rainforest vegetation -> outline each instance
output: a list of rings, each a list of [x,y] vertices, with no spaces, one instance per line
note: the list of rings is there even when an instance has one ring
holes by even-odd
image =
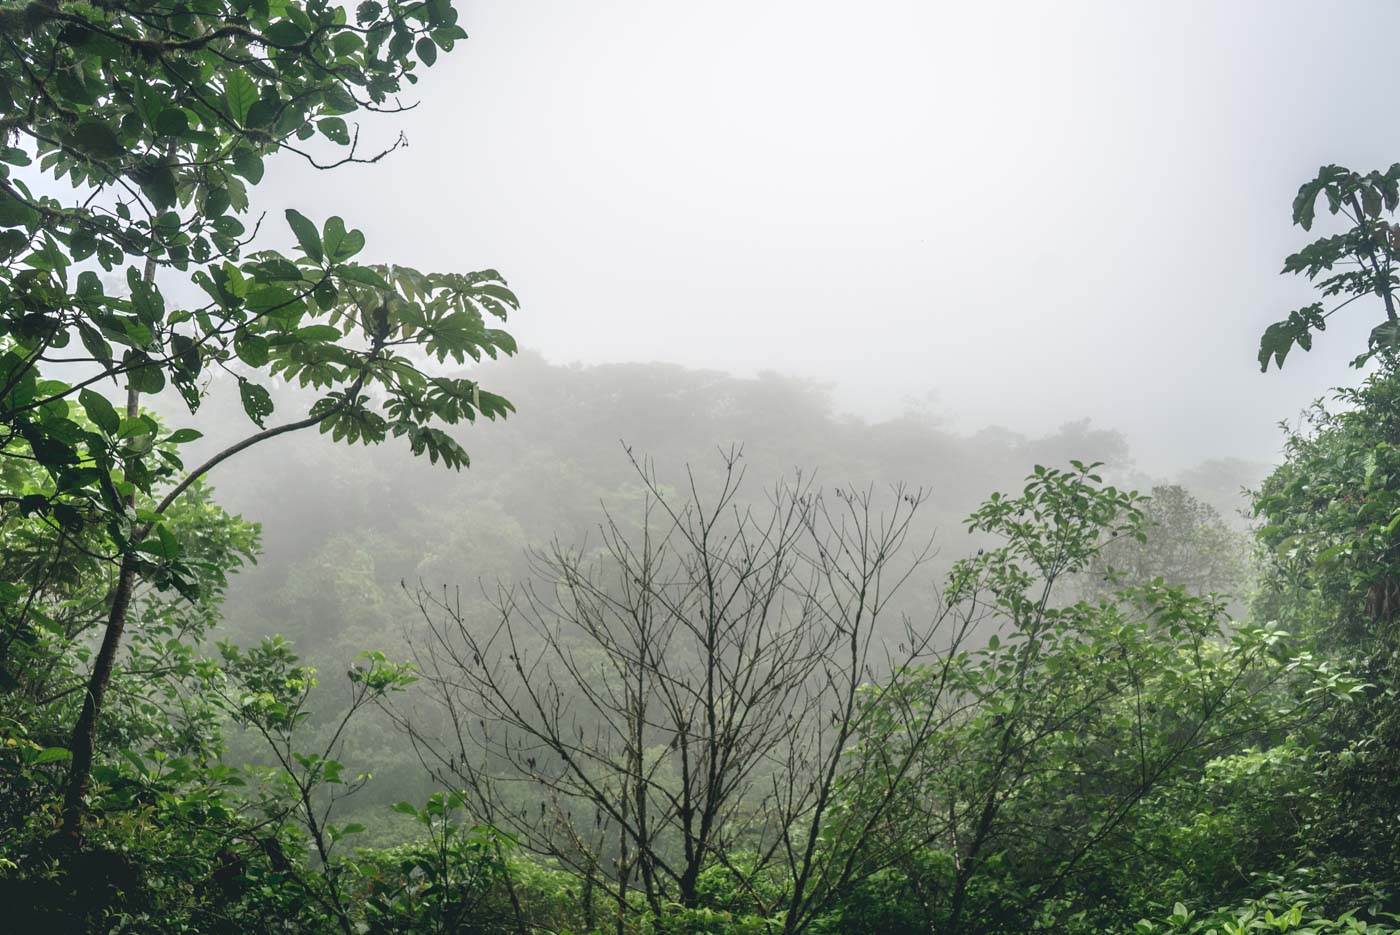
[[[0,3],[0,928],[13,932],[642,933],[1204,933],[1400,932],[1400,315],[1395,306],[1400,166],[1368,173],[1327,165],[1297,193],[1292,219],[1312,240],[1284,260],[1320,297],[1261,334],[1262,380],[1310,349],[1335,314],[1373,326],[1341,388],[1288,428],[1277,466],[1217,458],[1168,479],[1139,470],[1122,435],[1070,420],[1050,435],[951,431],[918,406],[883,420],[843,415],[826,386],[776,374],[742,377],[666,364],[559,366],[518,347],[505,325],[522,303],[495,269],[423,271],[397,264],[352,217],[261,212],[255,188],[288,161],[392,174],[394,144],[365,146],[357,120],[391,127],[433,65],[467,38],[451,0],[174,0]]]

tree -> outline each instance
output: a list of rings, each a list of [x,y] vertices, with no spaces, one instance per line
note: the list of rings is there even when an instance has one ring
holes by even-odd
[[[1265,372],[1271,361],[1280,369],[1293,346],[1310,351],[1315,332],[1324,331],[1330,316],[1364,297],[1380,297],[1385,317],[1370,331],[1366,350],[1352,361],[1358,368],[1374,357],[1392,361],[1400,345],[1400,310],[1396,303],[1397,258],[1400,254],[1400,225],[1391,219],[1400,205],[1400,162],[1383,172],[1373,171],[1364,175],[1337,165],[1322,166],[1315,178],[1302,185],[1292,205],[1293,222],[1308,232],[1315,221],[1317,200],[1325,197],[1329,213],[1343,218],[1351,226],[1340,233],[1319,238],[1285,260],[1283,272],[1303,275],[1318,286],[1324,297],[1340,299],[1331,308],[1319,301],[1293,311],[1284,319],[1269,326],[1261,338],[1258,361]]]
[[[1400,374],[1387,362],[1358,389],[1337,391],[1337,406],[1315,405],[1300,430],[1288,434],[1284,462],[1262,484],[1255,507],[1264,524],[1259,536],[1267,562],[1253,611],[1258,619],[1277,619],[1313,638],[1322,650],[1354,667],[1370,685],[1360,703],[1339,711],[1309,745],[1315,749],[1320,772],[1318,780],[1334,808],[1316,821],[1316,834],[1300,846],[1321,850],[1319,861],[1335,879],[1393,881],[1400,873],[1400,828],[1397,824],[1396,790],[1400,785],[1400,708],[1396,698],[1400,687]]]
[[[1153,533],[1140,496],[1103,485],[1091,465],[1076,464],[1068,471],[1037,467],[1020,495],[994,495],[967,521],[970,528],[992,536],[997,544],[955,564],[945,594],[957,614],[975,619],[985,646],[910,673],[899,685],[872,685],[873,707],[894,716],[872,718],[855,762],[880,764],[912,754],[889,825],[871,851],[904,858],[901,868],[914,882],[927,928],[943,933],[1026,931],[1037,925],[1058,930],[1091,909],[1084,931],[1124,930],[1136,907],[1113,904],[1115,868],[1127,866],[1146,877],[1162,872],[1135,845],[1129,832],[1149,798],[1191,776],[1214,755],[1304,721],[1333,699],[1351,699],[1362,687],[1333,665],[1314,659],[1276,626],[1230,626],[1222,602],[1155,580],[1090,599],[1066,600],[1076,576],[1126,544],[1139,544]],[[868,768],[848,768],[847,810],[859,819],[871,798],[864,776]],[[921,721],[910,713],[942,708],[937,732],[910,734],[905,725]],[[886,785],[877,781],[874,801],[884,798]]]
[[[99,718],[138,579],[158,580],[189,593],[194,584],[163,518],[182,492],[230,456],[279,435],[315,426],[338,441],[370,443],[401,436],[414,452],[457,469],[468,462],[460,445],[439,426],[506,415],[511,405],[466,379],[435,374],[424,364],[515,351],[509,334],[486,325],[486,315],[504,318],[518,303],[497,272],[423,274],[409,268],[355,263],[366,239],[335,216],[318,226],[292,209],[285,215],[300,249],[295,259],[274,251],[247,252],[254,238],[240,218],[271,154],[293,152],[319,168],[377,160],[398,145],[365,155],[346,114],[401,110],[397,94],[464,35],[447,0],[359,4],[352,24],[345,8],[322,0],[271,4],[233,0],[195,0],[168,5],[140,0],[131,4],[89,6],[36,3],[0,10],[0,161],[0,421],[4,458],[32,461],[48,475],[42,487],[0,490],[7,517],[37,516],[71,534],[95,525],[105,532],[104,557],[119,569],[100,643],[69,745],[72,756],[64,826],[70,838],[78,833]],[[140,408],[140,396],[172,386],[194,414],[215,371],[230,376],[257,431],[188,470],[173,449],[199,436],[191,427],[165,434]],[[268,427],[275,403],[260,379],[271,375],[323,394],[298,418]],[[181,276],[205,294],[204,304],[172,309],[156,279],[160,272]],[[73,204],[39,193],[21,176],[37,159],[37,172],[73,183]],[[26,596],[5,593],[7,626],[23,627]],[[123,274],[129,296],[110,295],[94,267]],[[127,384],[124,405],[115,406],[98,390],[109,382]],[[311,142],[319,134],[334,148],[327,160]],[[137,498],[157,492],[153,506],[137,511]]]
[[[636,464],[646,492],[639,523],[631,529],[609,514],[601,528],[601,548],[587,555],[557,545],[537,558],[537,584],[498,596],[499,623],[485,630],[462,613],[459,601],[420,590],[419,600],[431,627],[417,660],[446,728],[435,732],[432,718],[398,715],[436,779],[462,794],[479,819],[506,829],[528,848],[554,857],[612,905],[619,933],[633,910],[628,894],[636,891],[652,919],[699,910],[702,875],[717,866],[739,875],[745,892],[759,894],[763,877],[778,872],[790,886],[757,900],[757,912],[789,932],[804,931],[838,891],[867,870],[869,830],[840,821],[839,778],[869,715],[862,686],[879,673],[896,684],[908,663],[933,653],[933,625],[908,623],[900,650],[881,650],[888,606],[926,553],[901,554],[920,496],[896,490],[890,513],[879,515],[869,495],[839,489],[826,497],[805,482],[777,487],[763,508],[740,500],[742,472],[731,454],[718,493],[706,500],[692,480],[684,499],[669,493],[646,465]],[[966,631],[953,627],[939,650],[952,655]],[[900,764],[884,763],[884,780],[898,783]],[[885,819],[886,809],[877,807],[867,817],[872,827]],[[911,733],[934,728],[906,723]]]
[[[1299,431],[1289,431],[1285,462],[1267,478],[1255,500],[1256,513],[1267,522],[1258,535],[1268,563],[1253,611],[1257,617],[1282,619],[1312,635],[1320,649],[1353,666],[1370,682],[1361,704],[1340,711],[1320,734],[1298,739],[1316,764],[1318,796],[1331,806],[1316,814],[1295,845],[1327,886],[1373,881],[1386,886],[1400,874],[1395,792],[1400,766],[1393,752],[1400,744],[1400,675],[1396,621],[1400,614],[1400,503],[1397,499],[1397,405],[1400,401],[1400,312],[1396,300],[1400,229],[1394,218],[1400,199],[1400,165],[1362,175],[1339,166],[1326,166],[1300,189],[1293,206],[1294,223],[1310,230],[1320,196],[1349,227],[1317,240],[1286,260],[1284,271],[1304,275],[1337,304],[1312,303],[1269,327],[1261,340],[1259,361],[1264,370],[1272,359],[1280,368],[1293,345],[1309,350],[1314,332],[1324,330],[1329,317],[1357,300],[1378,296],[1385,316],[1369,333],[1366,350],[1351,362],[1358,368],[1374,360],[1379,366],[1359,389],[1338,389],[1339,410],[1316,403]]]
[[[24,614],[0,630],[0,742],[8,755],[0,768],[0,834],[22,849],[27,824],[50,817],[47,774],[67,763],[66,737],[82,704],[94,634],[106,620],[118,571],[101,551],[107,543],[101,527],[85,526],[75,531],[56,528],[38,516],[7,517],[0,529],[0,588],[23,597]],[[166,532],[179,547],[194,587],[195,599],[186,599],[156,580],[141,580],[134,585],[131,599],[136,622],[128,634],[124,655],[114,663],[111,682],[115,718],[107,725],[109,741],[127,750],[163,749],[168,755],[210,756],[217,746],[217,721],[191,700],[205,686],[204,661],[194,649],[215,624],[230,574],[256,555],[259,528],[218,508],[205,484],[195,483],[166,511]],[[6,481],[21,490],[46,483],[44,471],[32,462],[7,462]]]
[[[1145,586],[1159,578],[1168,585],[1179,586],[1195,596],[1240,594],[1247,581],[1248,539],[1228,527],[1216,510],[1179,485],[1157,485],[1140,506],[1147,525],[1143,542],[1133,538],[1120,538],[1102,548],[1087,566],[1085,578],[1091,594],[1112,595],[1126,585]]]
[[[363,710],[387,694],[403,690],[415,680],[408,667],[390,662],[378,651],[367,652],[347,671],[351,693],[333,720],[329,736],[319,750],[299,745],[298,728],[311,717],[309,699],[318,682],[314,668],[301,665],[285,640],[271,637],[247,652],[225,643],[219,645],[225,679],[213,684],[210,694],[216,697],[216,703],[238,725],[260,737],[276,765],[249,771],[258,782],[254,811],[264,816],[261,824],[278,832],[290,824],[303,834],[317,860],[315,872],[288,860],[284,870],[289,886],[305,894],[305,902],[317,906],[326,925],[348,935],[357,931],[357,910],[349,893],[358,866],[336,853],[339,842],[365,830],[362,824],[332,822],[338,804],[364,787],[371,777],[363,773],[351,778],[343,775],[345,767],[339,758],[348,726]]]

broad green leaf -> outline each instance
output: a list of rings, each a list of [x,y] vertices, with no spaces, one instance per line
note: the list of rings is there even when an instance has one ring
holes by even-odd
[[[150,360],[146,354],[129,352],[125,359],[130,369],[126,375],[131,387],[142,393],[153,394],[158,393],[166,386],[166,377],[163,368]]]
[[[324,238],[327,256],[334,262],[342,262],[352,257],[363,249],[365,242],[364,234],[357,230],[346,230],[343,220],[336,215],[327,219],[324,229]]]
[[[270,348],[267,340],[258,335],[248,334],[240,330],[235,336],[234,343],[235,354],[243,361],[253,367],[262,367],[268,362]]]
[[[336,116],[319,119],[317,125],[322,134],[332,141],[342,145],[350,145],[350,136],[346,122],[343,118]]]
[[[241,124],[246,121],[249,110],[259,99],[258,89],[251,79],[241,69],[232,69],[228,74],[225,87],[225,100],[233,117]]]
[[[266,418],[274,412],[274,406],[269,392],[263,386],[242,379],[239,384],[240,397],[244,410],[252,421],[260,427],[265,427]]]
[[[341,32],[336,35],[332,42],[332,47],[335,53],[340,56],[345,56],[364,49],[364,41],[358,34],[351,32]]]
[[[164,109],[157,118],[155,130],[162,136],[180,136],[188,132],[190,128],[189,117],[183,109],[176,107]]]
[[[289,19],[282,19],[272,24],[264,33],[274,45],[285,48],[295,46],[305,42],[307,35],[303,29]]]
[[[359,285],[368,286],[387,291],[391,288],[388,282],[376,271],[367,267],[359,266],[343,266],[338,268],[337,273],[342,279]]]
[[[104,159],[114,158],[126,151],[116,133],[108,122],[97,118],[86,118],[79,121],[74,129],[68,137],[69,145],[93,157]]]
[[[260,182],[264,171],[262,158],[252,149],[243,148],[235,152],[232,161],[233,171],[255,185]]]
[[[311,259],[318,263],[323,262],[322,242],[315,225],[307,218],[295,210],[290,208],[285,211],[286,217],[301,247]]]
[[[90,420],[109,436],[115,434],[119,429],[121,418],[110,402],[102,395],[84,387],[79,394],[79,401]]]

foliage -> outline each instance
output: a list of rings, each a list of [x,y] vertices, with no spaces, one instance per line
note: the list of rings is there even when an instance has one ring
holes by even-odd
[[[1178,902],[1171,914],[1157,921],[1141,920],[1132,928],[1133,935],[1155,935],[1169,933],[1185,935],[1248,935],[1252,933],[1295,933],[1299,935],[1321,935],[1325,933],[1366,933],[1370,935],[1391,935],[1400,929],[1390,923],[1400,922],[1400,916],[1359,907],[1336,914],[1317,910],[1317,895],[1307,891],[1285,890],[1271,892],[1240,907],[1197,913]]]
[[[1391,219],[1400,203],[1400,163],[1383,172],[1375,171],[1363,175],[1335,164],[1321,167],[1316,177],[1302,185],[1293,203],[1293,222],[1307,232],[1314,225],[1318,198],[1324,198],[1329,212],[1344,219],[1351,226],[1341,233],[1321,237],[1286,259],[1282,272],[1302,275],[1315,284],[1326,299],[1341,298],[1332,308],[1319,301],[1290,312],[1286,318],[1269,326],[1261,337],[1258,358],[1262,371],[1272,362],[1280,369],[1293,346],[1310,351],[1315,333],[1325,330],[1329,317],[1358,300],[1372,295],[1382,299],[1384,319],[1369,332],[1366,350],[1354,359],[1353,366],[1359,367],[1375,357],[1390,361],[1400,346],[1400,318],[1395,299],[1397,251],[1400,247],[1400,228]]]
[[[304,144],[319,133],[341,152],[331,164],[378,160],[386,151],[365,158],[343,115],[403,109],[395,95],[464,35],[450,2],[359,4],[352,24],[345,8],[323,2],[261,4],[213,2],[111,6],[30,4],[0,8],[0,146],[0,430],[5,464],[31,462],[41,475],[0,487],[7,517],[35,517],[90,541],[93,551],[118,568],[102,634],[71,733],[62,833],[78,844],[106,694],[125,632],[137,579],[197,596],[165,514],[181,493],[226,459],[267,439],[314,426],[337,441],[375,443],[401,436],[414,454],[456,469],[467,464],[466,452],[444,427],[507,414],[512,406],[469,379],[435,373],[435,365],[515,352],[513,338],[486,320],[505,317],[518,303],[496,271],[424,274],[407,267],[359,263],[366,237],[335,216],[318,225],[292,208],[285,211],[298,254],[256,249],[241,217],[249,211],[249,189],[263,178],[264,158],[285,150],[326,168]],[[139,408],[141,396],[174,387],[193,416],[218,372],[228,375],[257,430],[187,471],[178,451],[202,435],[190,426],[167,433]],[[275,408],[268,377],[310,389],[317,395],[300,418],[267,427]],[[27,627],[29,593],[9,582],[0,594],[0,610],[15,628]],[[176,308],[156,280],[176,274],[204,294],[202,301]],[[72,182],[74,204],[45,193],[42,178]],[[125,405],[115,406],[100,390],[109,381],[126,384]],[[118,289],[105,284],[97,268],[125,281]]]
[[[397,803],[395,811],[409,815],[424,831],[426,842],[357,854],[359,874],[368,877],[367,921],[372,931],[382,932],[457,932],[469,927],[484,931],[494,928],[487,920],[493,917],[500,918],[499,930],[509,930],[520,914],[507,857],[515,842],[491,826],[463,824],[460,819],[466,800],[458,793],[436,792],[419,808],[408,802]],[[509,905],[496,904],[503,888],[510,892]]]
[[[512,338],[487,320],[506,317],[518,303],[497,272],[431,273],[359,261],[367,239],[336,216],[316,224],[291,208],[285,213],[297,253],[256,248],[248,203],[268,158],[287,151],[319,167],[376,160],[398,145],[366,154],[346,114],[401,111],[400,92],[465,34],[450,3],[362,3],[354,12],[320,1],[266,3],[214,2],[169,5],[9,4],[0,9],[0,391],[0,537],[5,545],[0,592],[0,675],[7,904],[35,925],[138,930],[352,930],[354,870],[334,849],[356,826],[333,820],[332,809],[367,778],[347,779],[336,755],[352,717],[412,677],[376,652],[350,672],[349,698],[324,745],[302,749],[314,674],[275,638],[246,651],[225,643],[216,658],[201,651],[231,573],[256,552],[258,530],[212,505],[202,478],[221,462],[265,440],[314,426],[337,441],[368,443],[403,437],[413,454],[459,469],[468,459],[447,428],[512,411],[509,402],[439,368],[516,350]],[[191,415],[219,387],[233,388],[255,431],[190,468],[184,463],[199,428],[168,429],[141,408],[142,398],[173,387]],[[273,764],[238,769],[221,761],[230,724],[262,737]],[[273,426],[272,378],[313,392],[300,416]],[[119,403],[105,396],[107,382],[127,390]],[[52,837],[61,810],[64,837]]]
[[[1089,564],[1084,575],[1088,593],[1102,597],[1126,585],[1145,586],[1158,579],[1167,585],[1183,587],[1190,595],[1242,595],[1248,579],[1247,538],[1229,527],[1216,510],[1181,485],[1156,485],[1141,506],[1149,534],[1142,539],[1124,537],[1107,544]]]
[[[902,819],[882,852],[893,855],[912,832],[915,840],[948,856],[930,863],[911,881],[924,922],[940,931],[1018,931],[1031,922],[1060,929],[1079,918],[1106,929],[1125,924],[1134,903],[1115,904],[1116,878],[1124,865],[1147,881],[1164,870],[1131,843],[1147,803],[1190,780],[1219,751],[1229,751],[1245,737],[1266,737],[1312,716],[1333,699],[1348,701],[1362,690],[1355,680],[1297,646],[1277,627],[1226,626],[1220,602],[1156,581],[1141,587],[1124,587],[1098,600],[1057,601],[1057,593],[1120,541],[1137,541],[1150,535],[1139,497],[1100,485],[1091,465],[1068,471],[1038,468],[1019,497],[994,496],[968,520],[971,527],[994,534],[1002,543],[954,566],[947,600],[978,610],[986,646],[924,671],[898,691],[878,688],[875,704],[890,712],[889,727],[872,733],[861,756],[883,762],[912,742],[898,726],[922,707],[943,706],[945,728],[924,742],[903,788]],[[855,815],[870,792],[855,786]]]
[[[91,656],[93,631],[100,627],[116,575],[98,552],[102,532],[86,526],[80,533],[64,531],[35,516],[10,516],[0,529],[4,585],[25,593],[24,614],[9,618],[0,636],[0,734],[4,739],[4,770],[0,772],[0,825],[9,833],[41,823],[48,817],[46,796],[57,771],[68,763],[67,729],[77,709]],[[158,750],[166,757],[211,756],[218,748],[218,718],[201,700],[214,670],[195,648],[216,623],[228,576],[257,553],[258,528],[217,508],[206,485],[195,484],[175,502],[167,515],[167,532],[181,549],[183,569],[197,590],[195,600],[164,594],[155,583],[139,587],[133,599],[139,616],[113,672],[113,721],[104,728],[104,745],[132,752]],[[39,468],[23,462],[9,465],[10,478],[35,478]]]
[[[1359,389],[1338,391],[1336,409],[1314,405],[1303,428],[1288,435],[1285,462],[1264,482],[1255,508],[1266,524],[1259,535],[1268,551],[1276,594],[1287,595],[1287,605],[1279,604],[1279,611],[1300,615],[1311,607],[1326,615],[1308,622],[1326,628],[1332,637],[1353,643],[1383,629],[1400,609],[1396,604],[1400,588],[1395,579],[1400,561],[1400,398],[1400,376],[1388,368],[1370,377]]]
[[[516,351],[502,321],[518,303],[497,272],[430,273],[367,260],[365,235],[341,220],[285,211],[287,251],[262,249],[251,194],[275,154],[325,168],[384,157],[346,117],[404,109],[399,96],[464,35],[450,0],[368,0],[352,10],[319,0],[0,5],[0,864],[5,923],[22,931],[230,932],[1013,933],[1395,932],[1399,868],[1400,334],[1394,300],[1400,166],[1365,176],[1331,165],[1298,192],[1293,220],[1310,231],[1320,198],[1344,225],[1285,261],[1337,304],[1302,307],[1264,332],[1258,360],[1280,366],[1347,304],[1376,295],[1385,312],[1355,363],[1380,365],[1365,384],[1312,411],[1255,497],[1259,583],[1241,620],[1227,593],[1251,585],[1244,538],[1183,487],[1157,486],[1149,499],[1114,485],[1097,462],[1035,468],[1017,493],[993,495],[971,511],[969,554],[929,582],[914,513],[929,499],[948,516],[976,502],[966,485],[895,491],[883,512],[870,488],[791,482],[756,503],[741,497],[739,452],[668,487],[638,458],[639,475],[619,480],[592,441],[615,433],[617,398],[646,387],[628,427],[679,458],[692,456],[694,424],[769,441],[766,466],[836,457],[853,478],[888,477],[892,464],[949,463],[981,485],[1089,449],[1124,463],[1123,439],[1076,422],[1040,441],[993,432],[960,441],[909,419],[874,426],[838,418],[819,390],[774,378],[740,381],[664,368],[520,369],[552,448],[505,436],[491,455],[508,465],[481,495],[423,483],[416,511],[380,494],[407,486],[401,462],[264,460],[229,480],[266,498],[273,523],[296,526],[239,610],[240,646],[221,619],[232,576],[259,555],[261,529],[216,504],[206,475],[234,455],[306,428],[354,445],[399,438],[430,464],[468,464],[453,427],[514,410],[457,367]],[[483,598],[410,587],[431,626],[400,629],[413,604],[384,583],[465,573],[499,581]],[[191,458],[205,428],[240,410],[254,425],[242,439]],[[336,486],[353,489],[355,505],[329,522],[302,523]],[[169,389],[186,412],[167,424],[142,407]],[[313,662],[354,657],[344,679],[325,686]],[[315,632],[314,661],[268,628]],[[583,537],[600,496],[613,504],[591,546]],[[515,547],[544,541],[527,582]],[[392,662],[396,640],[422,667]]]
[[[347,889],[357,884],[357,866],[334,853],[337,842],[361,829],[329,819],[338,800],[363,781],[342,779],[343,766],[327,750],[301,750],[290,743],[316,678],[276,639],[247,652],[225,645],[217,659],[194,657],[191,670],[173,669],[159,674],[159,682],[185,699],[185,706],[160,712],[167,720],[167,732],[147,736],[125,729],[133,719],[124,707],[113,708],[110,725],[129,746],[94,767],[91,808],[95,816],[80,852],[54,847],[50,830],[61,795],[63,776],[52,769],[63,757],[47,757],[22,739],[9,745],[22,762],[5,764],[6,785],[28,790],[27,799],[37,807],[7,827],[6,864],[0,887],[22,927],[54,926],[62,930],[96,930],[116,926],[132,931],[265,931],[289,923],[305,931],[342,931],[351,918]],[[276,765],[235,767],[224,762],[220,729],[228,716],[255,727],[266,737]],[[374,696],[402,684],[403,672],[372,655],[351,681],[356,688],[341,727]],[[169,736],[200,730],[201,744],[183,748]],[[304,856],[310,847],[320,863],[311,867]],[[137,679],[123,672],[117,686]]]
[[[418,600],[431,629],[416,651],[445,727],[436,733],[412,717],[399,719],[432,774],[469,792],[474,810],[573,871],[612,905],[619,926],[640,910],[641,918],[707,926],[700,901],[700,876],[716,863],[737,874],[732,842],[743,841],[751,862],[744,880],[759,918],[782,916],[783,931],[800,931],[829,898],[831,890],[862,872],[861,863],[823,845],[838,810],[836,785],[842,761],[864,722],[859,690],[875,662],[873,647],[885,607],[923,560],[919,552],[901,555],[920,496],[898,490],[887,513],[878,513],[870,495],[839,488],[827,495],[800,480],[774,489],[767,510],[740,505],[741,457],[725,456],[724,480],[713,497],[700,494],[691,474],[688,495],[671,495],[646,464],[636,462],[644,494],[634,526],[609,515],[600,529],[601,548],[590,558],[559,547],[537,558],[538,583],[497,597],[498,628],[479,635],[457,602],[419,590]],[[752,879],[780,873],[791,882],[764,905]],[[909,661],[922,655],[932,637],[923,627],[910,625],[905,640]],[[520,800],[520,779],[539,792],[536,801]],[[634,908],[628,893],[639,890],[643,903]]]
[[[1400,871],[1394,791],[1400,778],[1400,714],[1396,701],[1400,685],[1398,616],[1400,607],[1400,462],[1395,453],[1400,442],[1400,375],[1385,366],[1358,389],[1338,392],[1339,408],[1314,407],[1304,429],[1289,435],[1286,462],[1263,484],[1257,503],[1265,525],[1259,533],[1270,560],[1255,611],[1315,634],[1316,642],[1350,663],[1370,685],[1362,702],[1339,711],[1318,735],[1318,782],[1330,808],[1318,815],[1310,848],[1323,843],[1324,866],[1337,879],[1393,880]]]
[[[366,238],[335,217],[318,226],[292,209],[286,213],[301,254],[294,259],[267,249],[244,256],[248,188],[262,179],[264,157],[285,150],[314,160],[302,143],[319,134],[344,150],[335,162],[359,161],[358,128],[350,139],[343,114],[398,109],[394,93],[464,35],[449,3],[361,3],[351,24],[343,7],[312,0],[305,4],[198,3],[172,9],[146,2],[123,8],[29,6],[3,10],[0,27],[9,51],[0,67],[0,121],[22,144],[5,149],[6,162],[70,181],[85,194],[75,208],[33,192],[8,166],[0,177],[0,220],[3,242],[0,423],[12,445],[7,458],[33,458],[52,478],[50,491],[12,494],[24,513],[49,516],[67,528],[105,520],[116,548],[125,551],[149,534],[154,516],[130,516],[122,501],[131,488],[147,491],[179,474],[179,458],[149,458],[157,427],[135,412],[120,413],[96,391],[105,381],[125,379],[132,390],[150,394],[172,384],[194,413],[211,370],[232,373],[248,417],[262,427],[274,409],[259,373],[321,390],[307,417],[338,440],[377,442],[390,435],[406,438],[413,450],[457,468],[467,461],[459,445],[434,425],[505,414],[510,405],[466,380],[432,376],[402,349],[420,348],[439,362],[515,350],[507,333],[485,326],[484,314],[503,318],[517,303],[496,273],[434,274],[354,262]],[[157,269],[180,273],[206,293],[203,305],[172,309],[153,276]],[[111,295],[89,260],[123,276],[129,296]],[[158,437],[177,446],[199,437],[191,428]],[[61,380],[45,376],[60,349],[66,365]],[[70,416],[81,407],[92,423],[82,427]]]

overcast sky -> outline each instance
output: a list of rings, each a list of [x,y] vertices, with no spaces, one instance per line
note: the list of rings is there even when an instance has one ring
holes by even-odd
[[[524,344],[556,362],[671,361],[750,374],[767,368],[833,383],[842,407],[880,418],[925,395],[954,428],[970,431],[993,423],[1032,433],[1081,417],[1126,432],[1142,466],[1166,472],[1206,457],[1275,458],[1278,422],[1333,385],[1356,379],[1346,365],[1372,321],[1338,324],[1281,373],[1259,374],[1254,358],[1261,329],[1312,297],[1305,283],[1278,276],[1283,257],[1305,241],[1288,219],[1295,189],[1327,161],[1370,170],[1400,159],[1389,62],[1400,5],[1378,2],[895,2],[475,0],[461,10],[470,38],[423,76],[418,111],[364,123],[369,136],[404,126],[411,146],[378,165],[318,174],[281,161],[263,185],[265,206],[294,205],[315,218],[338,212],[370,236],[366,257],[431,269],[500,268],[525,303],[511,327]]]

